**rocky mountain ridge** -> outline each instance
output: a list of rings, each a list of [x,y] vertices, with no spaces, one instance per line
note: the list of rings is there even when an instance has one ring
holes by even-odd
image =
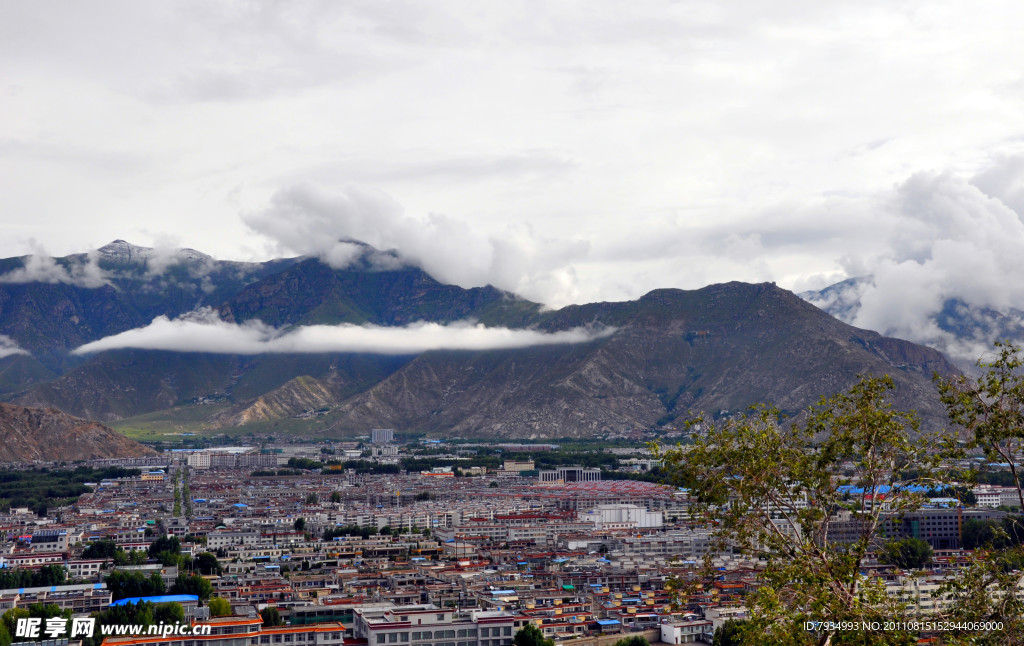
[[[893,399],[899,407],[919,409],[932,426],[942,425],[943,414],[931,382],[932,373],[951,374],[957,370],[934,350],[849,326],[774,284],[727,283],[696,290],[661,289],[633,301],[568,306],[554,311],[490,286],[469,289],[442,284],[418,268],[380,259],[384,253],[365,246],[364,255],[345,268],[332,268],[311,257],[260,263],[225,263],[201,254],[166,254],[154,265],[151,253],[117,240],[97,256],[106,283],[100,286],[37,282],[3,283],[3,271],[16,263],[0,259],[0,331],[31,353],[0,358],[0,393],[19,404],[56,407],[73,414],[110,421],[212,401],[221,402],[206,418],[208,428],[248,426],[264,431],[285,428],[313,434],[353,435],[375,427],[472,436],[543,437],[595,436],[635,428],[670,426],[696,414],[729,415],[757,402],[770,402],[793,414],[819,398],[850,386],[860,374],[890,373],[899,385]],[[226,323],[258,321],[281,330],[340,324],[387,326],[476,321],[492,326],[552,333],[582,328],[615,330],[590,342],[499,350],[426,352],[389,355],[345,353],[239,355],[123,349],[82,356],[68,354],[77,345],[148,324],[153,316],[178,316],[200,306],[213,308]]]

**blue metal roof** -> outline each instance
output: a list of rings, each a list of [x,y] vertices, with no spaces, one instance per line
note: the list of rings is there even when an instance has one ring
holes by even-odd
[[[845,485],[837,488],[837,491],[841,493],[860,494],[867,492],[867,489],[851,485]],[[928,491],[928,488],[917,485],[909,485],[905,486],[897,487],[897,490],[914,493],[924,493]],[[887,485],[879,485],[874,488],[874,493],[881,495],[889,494],[891,488]]]
[[[198,604],[199,597],[195,595],[175,594],[177,595],[164,595],[144,597],[135,597],[127,598],[112,602],[109,606],[120,606],[130,604],[136,604],[142,602],[149,602],[154,604],[175,602],[184,603],[194,602]]]

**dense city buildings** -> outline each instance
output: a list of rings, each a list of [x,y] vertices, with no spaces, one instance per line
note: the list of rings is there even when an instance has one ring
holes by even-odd
[[[480,456],[494,445],[395,444],[391,429],[375,429],[369,444],[293,444],[222,447],[169,453],[132,463],[138,474],[92,482],[76,502],[40,513],[22,507],[0,512],[0,572],[42,573],[46,567],[58,567],[65,577],[56,585],[19,585],[0,590],[0,612],[48,603],[79,617],[98,616],[121,598],[120,588],[106,585],[113,571],[160,581],[169,592],[205,558],[214,558],[219,568],[204,573],[212,595],[229,603],[230,615],[211,618],[205,602],[179,601],[188,622],[211,630],[208,637],[107,636],[105,646],[199,645],[238,646],[402,645],[507,646],[517,631],[530,624],[558,643],[610,644],[609,635],[642,635],[651,642],[707,643],[726,620],[745,616],[745,598],[757,588],[762,563],[734,553],[715,541],[712,528],[690,521],[688,491],[643,479],[659,462],[643,449],[596,449],[580,455],[615,468],[566,465],[537,469],[552,445],[529,457],[505,449],[485,467]],[[941,582],[969,559],[963,541],[970,523],[1000,521],[1007,513],[992,504],[1012,499],[999,488],[979,488],[975,508],[941,497],[912,514],[882,516],[887,537],[921,538],[936,550],[931,569],[924,576],[875,560],[864,573],[883,582],[887,590],[927,614],[946,607]],[[834,510],[828,541],[840,543],[856,540],[858,525],[850,511]],[[705,558],[713,562],[715,574],[681,604],[669,591],[668,581],[701,579]],[[179,555],[153,555],[155,540],[173,540]],[[263,617],[280,617],[281,625],[264,625]],[[89,545],[110,545],[104,554]]]

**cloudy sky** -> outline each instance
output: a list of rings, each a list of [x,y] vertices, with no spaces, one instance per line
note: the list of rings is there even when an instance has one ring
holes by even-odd
[[[87,251],[118,237],[143,245],[186,245],[221,258],[254,259],[309,253],[343,265],[350,250],[338,238],[356,238],[397,252],[444,280],[468,286],[489,282],[550,304],[633,298],[655,287],[697,287],[726,280],[773,281],[797,291],[872,272],[887,291],[865,298],[862,324],[902,325],[900,311],[924,311],[952,295],[993,307],[1024,307],[1024,287],[1011,285],[1024,267],[1024,3],[1014,2],[647,1],[620,2],[286,1],[67,2],[0,0],[0,256]]]

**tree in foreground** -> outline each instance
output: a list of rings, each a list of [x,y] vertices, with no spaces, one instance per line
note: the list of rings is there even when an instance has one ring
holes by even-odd
[[[730,619],[724,622],[722,626],[715,630],[713,637],[712,646],[742,646],[743,642],[743,637],[742,630],[747,621]]]
[[[1021,490],[1022,472],[1021,457],[1024,453],[1024,354],[1021,347],[1008,342],[996,342],[996,357],[990,362],[978,361],[983,373],[977,380],[961,375],[947,380],[937,379],[942,400],[948,410],[951,421],[959,428],[961,441],[950,457],[962,459],[980,451],[989,462],[1006,464],[1021,507],[1024,512],[1024,494]],[[1007,516],[1001,524],[965,523],[965,542],[977,547],[972,554],[973,564],[945,586],[942,592],[949,596],[957,611],[957,619],[965,621],[1000,621],[1004,630],[964,643],[983,644],[1024,644],[1024,600],[1020,592],[1024,584],[1024,547],[1020,544],[1024,534],[1024,524],[1019,516]],[[962,474],[968,482],[977,476],[972,470]],[[961,643],[952,638],[949,643]]]
[[[1021,457],[1024,453],[1024,356],[1020,347],[1007,342],[996,342],[998,356],[990,363],[978,362],[984,374],[976,380],[960,375],[947,380],[937,379],[942,400],[947,408],[951,421],[964,431],[963,450],[980,450],[990,462],[1007,464],[1018,494],[1021,509],[1024,510],[1024,494],[1021,490]]]
[[[513,646],[554,646],[554,640],[544,638],[542,631],[532,623],[528,623],[514,635],[513,642]]]
[[[885,513],[901,514],[918,509],[925,499],[911,484],[934,485],[928,477],[937,461],[935,437],[921,434],[915,414],[894,411],[886,399],[894,384],[890,378],[864,377],[848,391],[820,401],[802,421],[781,425],[779,410],[759,406],[750,414],[710,423],[698,419],[704,432],[693,433],[693,444],[664,452],[665,469],[674,483],[688,488],[693,518],[715,527],[718,552],[735,551],[761,562],[760,588],[748,600],[752,618],[743,628],[744,638],[756,636],[757,643],[788,644],[914,644],[917,635],[898,632],[805,631],[805,621],[846,622],[890,622],[914,617],[912,608],[886,593],[884,582],[861,575],[866,559],[880,547]],[[684,582],[676,589],[679,596],[695,590],[703,576],[688,585]],[[709,550],[704,577],[711,573]],[[841,526],[844,542],[834,540]]]

